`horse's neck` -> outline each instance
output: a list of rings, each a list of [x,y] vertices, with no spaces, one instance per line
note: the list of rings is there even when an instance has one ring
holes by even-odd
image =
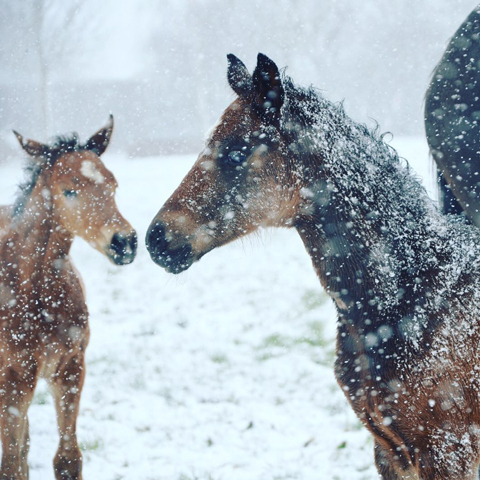
[[[431,240],[438,240],[440,235],[436,230],[435,222],[439,221],[438,215],[413,179],[400,167],[391,168],[385,163],[386,172],[375,170],[379,165],[370,165],[363,159],[356,159],[346,155],[322,167],[322,172],[315,181],[305,180],[306,204],[296,223],[297,229],[311,257],[313,264],[323,286],[336,302],[339,312],[354,324],[362,324],[368,319],[366,330],[377,328],[388,319],[389,323],[399,321],[402,315],[415,315],[415,308],[421,300],[423,289],[428,288],[427,282],[417,286],[418,277],[428,278],[429,258],[432,254],[426,245]],[[405,187],[417,193],[418,198],[408,198],[409,194],[402,191],[405,182]],[[412,296],[400,306],[401,297]],[[391,312],[398,313],[398,319],[392,318]]]
[[[351,310],[357,302],[362,302],[366,291],[379,291],[381,287],[375,280],[375,267],[369,262],[373,233],[368,240],[366,231],[364,236],[350,229],[350,220],[337,215],[335,203],[325,207],[322,212],[317,206],[313,215],[303,216],[297,222],[297,229],[311,258],[313,265],[322,285],[341,310]]]

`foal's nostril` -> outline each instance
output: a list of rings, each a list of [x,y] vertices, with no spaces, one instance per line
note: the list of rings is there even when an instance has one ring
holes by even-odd
[[[118,233],[115,233],[112,238],[111,243],[111,248],[116,255],[122,256],[125,254],[128,246],[128,239]]]
[[[115,233],[112,237],[110,248],[113,253],[113,261],[120,265],[131,263],[135,257],[136,253],[137,245],[137,237],[135,232],[130,235],[125,236],[119,233]]]

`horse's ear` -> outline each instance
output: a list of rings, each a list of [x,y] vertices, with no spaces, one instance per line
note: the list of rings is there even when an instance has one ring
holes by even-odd
[[[112,113],[110,115],[109,120],[106,126],[97,131],[90,139],[86,142],[85,147],[86,150],[91,150],[95,152],[100,156],[104,153],[108,146],[113,132],[114,122]]]
[[[227,78],[230,86],[238,96],[246,96],[251,94],[253,90],[252,78],[246,67],[242,61],[233,54],[227,54],[228,63]]]
[[[264,115],[266,119],[270,120],[273,123],[278,121],[280,117],[280,110],[284,101],[284,91],[279,70],[277,66],[273,61],[263,54],[259,53],[257,59],[257,65],[253,74],[252,78],[255,91],[255,100],[260,110]]]
[[[47,155],[50,150],[48,146],[32,140],[26,139],[20,134],[14,130],[13,131],[23,150],[29,155],[33,157],[43,157]]]

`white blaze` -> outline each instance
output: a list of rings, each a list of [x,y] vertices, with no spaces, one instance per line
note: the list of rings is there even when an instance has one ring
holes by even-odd
[[[84,160],[82,163],[80,171],[85,177],[95,181],[95,183],[99,184],[103,183],[105,179],[101,172],[97,170],[95,165],[92,161]]]

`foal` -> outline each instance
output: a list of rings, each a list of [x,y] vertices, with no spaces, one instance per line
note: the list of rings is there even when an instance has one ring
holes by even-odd
[[[117,183],[112,173],[107,169],[99,158],[108,146],[113,129],[113,117],[108,125],[96,133],[84,144],[80,144],[75,136],[69,138],[61,137],[51,146],[28,140],[15,133],[22,147],[31,158],[28,165],[29,179],[22,186],[10,219],[0,239],[0,418],[2,448],[1,479],[28,480],[27,457],[29,442],[27,411],[39,376],[47,379],[55,401],[60,441],[54,461],[55,476],[59,480],[81,479],[81,456],[76,437],[76,426],[80,397],[85,375],[85,351],[89,338],[88,313],[81,280],[70,260],[69,253],[74,236],[79,236],[118,265],[131,264],[136,254],[136,233],[118,211],[114,198]]]
[[[229,54],[228,80],[237,97],[220,118],[194,166],[151,223],[145,240],[152,259],[171,273],[179,273],[213,249],[262,227],[293,227],[299,232],[321,283],[335,303],[338,314],[336,377],[353,409],[374,437],[376,466],[383,479],[477,479],[480,434],[479,385],[480,236],[477,230],[439,213],[403,160],[373,132],[347,118],[341,106],[332,104],[314,90],[299,88],[267,57],[261,54],[252,76],[241,61]]]

